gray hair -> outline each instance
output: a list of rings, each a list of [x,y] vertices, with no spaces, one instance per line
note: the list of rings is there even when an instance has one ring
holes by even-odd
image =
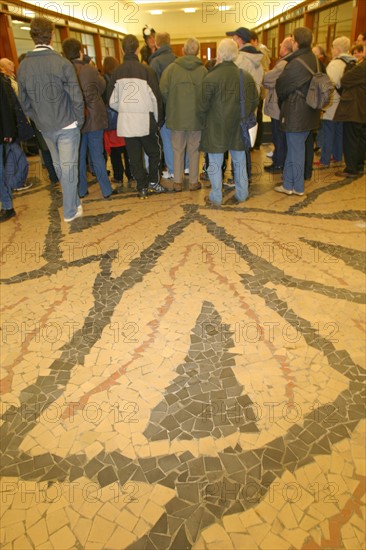
[[[337,38],[333,41],[332,46],[340,51],[340,53],[346,53],[349,51],[351,43],[350,44],[350,39],[345,36],[344,36]]]
[[[220,43],[218,47],[217,54],[219,61],[233,61],[237,58],[238,54],[238,47],[234,40],[230,38],[224,38]]]
[[[195,38],[188,38],[185,43],[183,49],[185,55],[197,55],[200,45],[199,41]]]

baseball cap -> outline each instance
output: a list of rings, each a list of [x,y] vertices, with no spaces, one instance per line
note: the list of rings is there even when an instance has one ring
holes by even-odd
[[[237,35],[238,36],[246,43],[249,43],[251,39],[251,32],[249,29],[242,27],[241,27],[234,31],[226,32],[226,35],[229,36]]]

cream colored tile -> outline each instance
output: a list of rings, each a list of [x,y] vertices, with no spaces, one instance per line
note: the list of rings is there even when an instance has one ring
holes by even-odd
[[[107,542],[106,548],[113,550],[120,550],[122,544],[124,548],[133,543],[137,539],[132,533],[125,529],[121,527],[117,527],[117,528]]]
[[[92,527],[88,536],[88,542],[96,542],[100,543],[105,544],[112,534],[115,528],[114,523],[108,521],[103,518],[96,516],[93,521]]]
[[[62,550],[66,550],[75,548],[76,539],[74,535],[68,526],[61,527],[61,529],[50,536],[50,539],[54,547]]]
[[[27,534],[30,538],[35,547],[37,547],[45,543],[49,538],[49,536],[45,520],[43,518],[27,530]]]

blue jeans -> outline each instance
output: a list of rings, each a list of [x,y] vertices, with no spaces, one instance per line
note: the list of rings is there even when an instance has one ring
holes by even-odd
[[[294,190],[297,192],[304,192],[304,178],[305,156],[305,144],[306,140],[309,135],[309,130],[304,132],[286,132],[287,152],[284,168],[283,177],[283,188],[290,190]]]
[[[8,210],[13,208],[12,201],[12,192],[9,186],[6,185],[5,178],[3,158],[4,145],[0,143],[0,197],[2,205],[2,209]]]
[[[322,122],[323,134],[323,145],[322,145],[320,162],[325,165],[329,165],[332,154],[335,161],[340,162],[342,161],[343,147],[343,122],[338,122],[331,120],[324,120],[324,118]]]
[[[78,152],[80,140],[80,132],[79,128],[72,128],[72,129],[44,132],[43,136],[46,142],[52,157],[53,164],[58,178],[61,184],[63,197],[63,202],[64,218],[69,218],[74,217],[80,204],[78,192]]]
[[[248,196],[248,179],[246,165],[246,156],[245,151],[230,150],[234,174],[235,190],[235,198],[239,201],[245,201]],[[212,186],[209,198],[213,203],[221,204],[222,200],[222,172],[221,168],[223,163],[224,153],[208,153],[209,159],[209,165],[207,171]]]
[[[79,174],[80,178],[79,189],[79,193],[81,197],[85,196],[88,190],[87,185],[87,151],[89,151],[90,159],[96,177],[99,183],[103,196],[106,197],[112,193],[112,187],[107,173],[105,161],[103,153],[103,136],[104,130],[98,130],[89,132],[82,133],[79,157]]]
[[[164,156],[167,169],[169,173],[174,173],[174,161],[173,150],[171,140],[171,130],[166,127],[166,122],[160,129],[161,140],[162,138]]]

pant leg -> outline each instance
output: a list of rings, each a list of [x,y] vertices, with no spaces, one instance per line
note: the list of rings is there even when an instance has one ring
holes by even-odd
[[[110,155],[113,172],[114,179],[115,179],[119,181],[123,181],[123,176],[124,172],[123,167],[121,155],[122,155],[122,147],[111,147],[111,150]]]
[[[331,120],[323,120],[322,122],[323,140],[323,144],[321,149],[321,153],[320,162],[325,165],[330,165],[331,155],[333,150],[333,146],[335,137],[335,123]]]
[[[186,145],[187,141],[186,136],[186,132],[173,130],[171,132],[171,139],[174,157],[174,179],[175,183],[183,183],[184,163],[184,158]]]
[[[298,192],[304,192],[304,179],[305,157],[305,143],[310,131],[305,132],[286,132],[287,148],[287,154],[284,168],[283,187],[289,190],[294,190]]]
[[[126,146],[124,146],[122,147],[122,151],[124,166],[124,170],[128,180],[132,179],[133,175],[131,171],[130,163],[128,154]]]
[[[144,166],[143,159],[143,149],[142,144],[139,137],[131,137],[129,138],[125,138],[127,152],[128,154],[132,171],[137,183],[137,190],[141,191],[142,189],[147,187],[147,175],[146,170]]]
[[[172,145],[171,138],[171,130],[167,127],[165,122],[160,131],[160,133],[163,145],[164,157],[168,172],[173,173],[174,169],[174,158]]]
[[[233,162],[234,172],[235,190],[235,196],[238,201],[243,201],[247,199],[248,195],[248,179],[246,165],[246,158],[245,151],[230,150],[231,157]]]
[[[287,149],[286,142],[285,134],[280,128],[280,121],[277,119],[271,119],[271,123],[272,131],[273,142],[275,147],[272,159],[274,166],[282,168],[284,167]]]
[[[337,122],[333,121],[333,123],[335,127],[335,132],[333,144],[333,150],[332,152],[334,161],[339,162],[343,161],[342,160],[343,150],[343,122]]]
[[[88,191],[87,180],[87,166],[88,158],[87,160],[88,143],[88,139],[89,133],[81,133],[80,147],[79,154],[79,196],[84,197]]]
[[[2,209],[9,210],[13,208],[12,199],[12,192],[10,188],[6,183],[5,179],[4,160],[4,152],[6,152],[6,145],[0,143],[0,198],[2,205]]]
[[[358,172],[364,171],[364,164],[366,152],[366,124],[360,124],[359,127],[359,131],[358,152],[358,158],[357,162]]]
[[[222,200],[222,173],[221,168],[223,160],[223,153],[208,153],[209,159],[209,166],[207,171],[210,179],[211,185],[211,190],[209,195],[209,199],[214,203],[221,204]]]
[[[359,162],[358,158],[359,156],[358,149],[359,145],[358,141],[359,137],[358,127],[358,123],[350,122],[344,122],[343,125],[344,138],[343,141],[343,148],[346,166],[345,171],[349,173],[356,174],[358,170],[358,166]]]
[[[107,173],[104,156],[103,155],[103,130],[98,130],[96,131],[88,132],[88,148],[93,168],[102,192],[103,196],[106,197],[110,195],[112,191],[111,184]]]
[[[62,186],[64,218],[70,218],[76,214],[77,209],[80,204],[80,199],[78,193],[78,155],[80,139],[80,130],[76,128],[66,130],[62,130],[55,132],[46,132],[43,134],[51,154],[56,171],[60,175],[59,179]]]
[[[156,132],[140,138],[144,150],[148,157],[148,183],[160,183],[161,163],[161,158],[162,154],[158,132]]]
[[[199,179],[199,160],[200,154],[199,147],[201,139],[201,130],[197,131],[193,131],[187,132],[187,150],[189,162],[189,184],[192,185],[198,183]]]
[[[305,142],[305,156],[304,175],[304,179],[310,180],[312,177],[314,157],[314,146],[316,137],[314,132],[310,131],[308,136]]]
[[[254,146],[256,148],[260,147],[260,146],[262,142],[264,125],[263,124],[263,99],[260,97],[258,106],[257,111],[257,117],[256,117],[258,125],[256,140]]]
[[[41,149],[41,153],[45,167],[47,169],[50,180],[53,184],[57,183],[58,179],[55,169],[53,165],[52,158],[50,153],[48,149],[44,150],[45,149]]]

